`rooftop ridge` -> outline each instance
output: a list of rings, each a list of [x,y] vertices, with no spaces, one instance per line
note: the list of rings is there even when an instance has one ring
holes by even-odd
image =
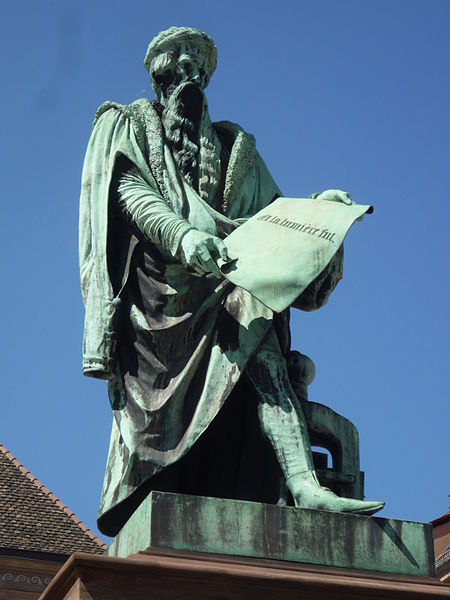
[[[27,479],[28,479],[51,500],[55,503],[57,507],[67,514],[84,533],[99,545],[102,549],[106,550],[107,545],[94,534],[75,514],[72,510],[59,499],[47,488],[28,470],[7,450],[7,448],[0,443],[0,452],[10,460]]]
[[[432,520],[432,521],[429,522],[435,527],[444,523],[450,520],[450,511],[449,511],[443,515]]]

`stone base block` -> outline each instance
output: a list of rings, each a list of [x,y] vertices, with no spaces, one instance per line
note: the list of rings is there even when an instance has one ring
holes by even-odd
[[[313,510],[301,509],[249,502],[157,492],[152,492],[132,516],[110,546],[108,552],[110,556],[125,557],[150,548],[168,548],[185,551],[280,560],[301,563],[419,576],[434,576],[434,556],[431,526],[426,524]]]
[[[410,600],[436,600],[450,597],[450,587],[443,585],[438,579],[363,572],[259,559],[249,559],[170,551],[152,550],[152,553],[142,553],[126,559],[80,554],[74,554],[56,576],[39,600],[300,600]]]

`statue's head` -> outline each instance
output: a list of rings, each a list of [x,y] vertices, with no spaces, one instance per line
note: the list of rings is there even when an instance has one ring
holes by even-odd
[[[152,86],[159,101],[163,106],[161,117],[165,132],[165,137],[172,150],[176,163],[185,179],[195,187],[201,178],[199,186],[200,193],[209,194],[209,189],[217,185],[217,174],[220,158],[212,140],[211,123],[204,91],[216,67],[217,59],[217,50],[211,38],[200,30],[186,27],[173,27],[158,34],[149,45],[144,64],[150,75]]]
[[[211,38],[206,34],[197,29],[185,27],[172,27],[160,33],[150,42],[145,58],[144,64],[150,75],[152,86],[158,99],[164,104],[176,88],[183,84],[188,82],[192,83],[201,89],[205,88],[208,84],[217,64],[217,50]]]

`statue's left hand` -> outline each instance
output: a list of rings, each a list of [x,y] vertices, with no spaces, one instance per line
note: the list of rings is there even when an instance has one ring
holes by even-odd
[[[331,189],[323,192],[316,196],[317,199],[343,203],[347,205],[353,205],[354,203],[351,198],[349,193],[341,190]]]

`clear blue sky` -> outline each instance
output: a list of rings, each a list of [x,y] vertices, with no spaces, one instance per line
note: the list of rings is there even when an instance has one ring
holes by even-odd
[[[83,378],[80,369],[83,310],[79,289],[77,259],[78,196],[82,161],[96,107],[107,99],[122,102],[153,95],[142,62],[148,42],[159,31],[173,25],[197,26],[210,34],[218,45],[219,65],[207,92],[212,119],[236,121],[256,136],[259,150],[285,196],[303,196],[328,188],[348,189],[356,201],[375,204],[375,213],[351,230],[346,246],[344,278],[326,307],[312,314],[293,311],[293,346],[314,358],[318,374],[310,390],[310,399],[328,404],[352,420],[359,428],[367,497],[387,500],[383,516],[428,521],[447,511],[449,486],[448,318],[449,142],[449,78],[450,2],[443,0],[321,0],[155,2],[106,0],[86,2],[44,0],[5,4],[1,20],[2,126],[2,336],[4,341],[1,356],[2,398],[0,441],[94,531],[109,437],[111,417],[104,383]]]

